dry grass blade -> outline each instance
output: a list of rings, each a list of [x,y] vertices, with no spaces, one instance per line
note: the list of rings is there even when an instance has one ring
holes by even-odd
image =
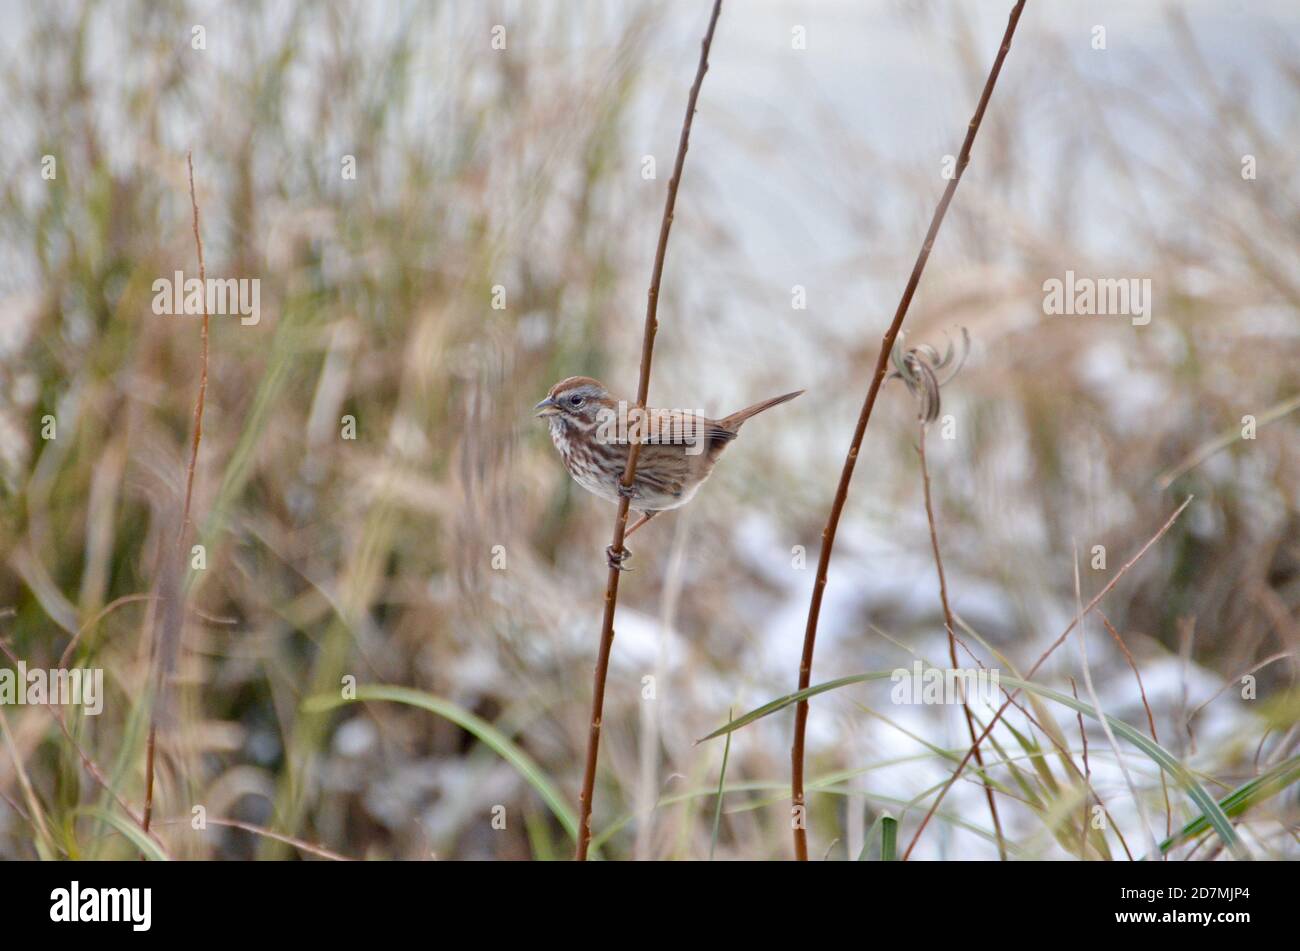
[[[201,356],[199,385],[193,413],[193,431],[190,456],[186,472],[186,484],[183,507],[176,542],[178,560],[182,557],[186,530],[189,524],[194,478],[202,435],[202,425],[208,379],[209,351],[209,316],[206,306],[206,292],[200,294],[201,306]],[[146,748],[145,779],[145,797],[142,820],[142,827],[145,833],[149,832],[152,817],[157,736],[157,717],[156,704],[160,701],[165,680],[160,666],[154,683],[153,700],[156,709],[151,713]],[[206,289],[206,270],[194,181],[192,151],[187,153],[188,177],[192,211],[192,223],[198,262],[200,286]],[[173,598],[183,597],[182,587],[177,585],[172,593]],[[172,615],[178,618],[179,612],[172,606]],[[158,646],[155,639],[154,650],[156,654]]]
[[[1112,751],[1121,774],[1133,800],[1143,829],[1154,852],[1158,841],[1152,829],[1144,802],[1134,783],[1125,759],[1107,719],[1093,680],[1087,652],[1087,629],[1081,617],[1079,634],[1075,639],[1080,651],[1080,664],[1087,692],[1092,704],[1098,715],[1097,719]],[[1082,616],[1082,598],[1078,559],[1077,542],[1073,558],[1073,569],[1076,609]]]
[[[241,830],[260,837],[267,838],[289,845],[302,851],[331,861],[346,862],[354,861],[346,856],[298,838],[281,834],[270,829],[254,824],[232,819],[207,817],[204,821],[209,825]],[[187,816],[168,820],[159,820],[164,824],[189,823],[193,820]]]
[[[1193,499],[1190,495],[1168,518],[1161,527],[1092,599],[1072,620],[1063,632],[1038,659],[1024,676],[1025,681],[1029,681],[1045,662],[1066,639],[1079,623],[1087,616],[1154,544],[1164,536]],[[903,861],[907,860],[932,816],[973,755],[975,746],[971,746],[931,805],[903,855]],[[1021,691],[1017,689],[997,711],[986,726],[978,739],[979,744],[988,736]]]
[[[886,376],[889,358],[943,221],[970,157],[971,149],[1026,1],[1018,0],[1010,15],[1003,38],[961,148],[954,172],[939,202],[893,319],[882,339],[875,369],[843,467],[839,483],[823,533],[817,573],[812,592],[799,671],[799,690],[809,687],[818,622],[836,533],[864,435],[881,386]],[[804,752],[808,705],[806,699],[797,705],[792,750],[792,822],[796,859],[807,862],[806,820],[804,794]]]
[[[1196,449],[1179,462],[1157,476],[1156,483],[1161,490],[1166,489],[1181,476],[1194,469],[1219,452],[1227,448],[1242,438],[1240,426],[1233,426]],[[1300,409],[1300,394],[1289,398],[1267,409],[1258,416],[1255,426],[1262,427]]]
[[[132,822],[143,827],[143,818],[135,813],[117,791],[99,766],[85,751],[72,734],[62,713],[48,700],[42,703],[58,725],[67,743],[77,755],[87,772],[101,788],[107,792]],[[156,850],[165,856],[166,850],[156,836],[145,829],[144,836],[150,843],[150,850]],[[0,651],[18,668],[19,658],[4,641],[0,639]],[[22,766],[14,750],[14,761],[19,774],[20,781],[24,778],[21,773]],[[41,812],[37,809],[35,817],[40,833]]]
[[[208,380],[209,346],[209,315],[206,309],[206,292],[201,298],[201,356],[199,385],[193,415],[193,432],[190,457],[186,474],[186,486],[181,523],[178,531],[177,544],[182,544],[189,523],[193,486],[198,454],[202,435],[202,426]],[[192,223],[198,262],[200,284],[206,289],[206,275],[203,245],[200,230],[199,209],[197,204],[194,181],[192,151],[187,153],[188,177],[192,211]]]
[[[44,858],[53,858],[57,853],[57,846],[49,830],[40,801],[37,797],[25,770],[22,756],[18,750],[7,722],[2,710],[0,710],[0,735],[3,739],[24,797],[28,803],[30,818],[36,832],[35,842],[38,853]]]
[[[704,37],[694,82],[690,90],[672,177],[669,182],[648,295],[637,398],[637,409],[644,409],[647,402],[654,341],[657,330],[657,305],[668,240],[699,92],[708,67],[708,57],[721,7],[721,0],[715,0]],[[614,632],[613,624],[621,570],[611,562],[608,573],[599,650],[595,668],[589,738],[579,809],[579,827],[575,859],[585,862],[591,836],[590,821],[602,719],[605,686]],[[623,493],[618,505],[610,551],[616,555],[622,554],[629,506],[629,497]],[[633,485],[640,443],[633,440],[621,483],[628,490]]]
[[[1215,831],[1222,844],[1238,858],[1250,858],[1249,854],[1224,811],[1190,770],[1171,753],[1125,722],[1098,712],[1095,708],[1071,696],[1019,677],[1002,676],[1001,681],[1014,688],[1008,705],[1022,692],[1026,691],[1065,706],[1098,721],[1104,716],[1114,732],[1139,749],[1161,769],[1169,774],[1186,792],[1191,801],[1201,808],[1205,820]],[[863,673],[820,685],[780,698],[734,720],[715,731],[711,736],[727,734],[810,696],[845,686],[890,679],[894,671],[885,670]],[[921,791],[907,803],[908,809],[935,793],[942,796],[953,783],[952,778]],[[1035,768],[1045,765],[1035,745],[1018,736],[1027,754],[1036,760]],[[1059,787],[1049,770],[1042,770],[1042,778],[1055,794]],[[1289,784],[1295,777],[1282,772],[1280,778]],[[927,819],[936,812],[933,807],[927,815]],[[970,759],[969,751],[962,764]]]
[[[1154,715],[1149,702],[1139,668],[1131,652],[1117,630],[1109,620],[1104,612],[1098,611],[1099,616],[1105,628],[1122,653],[1128,666],[1133,671],[1141,700],[1153,741],[1159,742]],[[1166,838],[1172,837],[1172,811],[1169,798],[1168,785],[1163,772],[1160,777],[1166,815]]]

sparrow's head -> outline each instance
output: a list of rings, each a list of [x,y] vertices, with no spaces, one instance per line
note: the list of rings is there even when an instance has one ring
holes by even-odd
[[[559,422],[576,424],[584,428],[596,425],[600,410],[615,407],[615,403],[602,383],[589,377],[570,377],[555,384],[544,399],[535,406],[537,417],[548,417],[548,422]]]

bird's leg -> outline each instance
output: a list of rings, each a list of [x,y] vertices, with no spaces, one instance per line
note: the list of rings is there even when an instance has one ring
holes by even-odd
[[[625,532],[624,539],[630,538],[633,533],[658,513],[656,510],[650,512],[642,513],[640,518]]]
[[[636,491],[635,486],[625,486],[621,480],[617,483],[617,493],[619,497],[628,499],[630,502],[635,496]]]

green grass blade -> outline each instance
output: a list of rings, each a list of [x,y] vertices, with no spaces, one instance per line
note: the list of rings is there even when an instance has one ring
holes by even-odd
[[[310,698],[303,704],[304,712],[321,713],[355,702],[368,701],[387,701],[405,704],[425,710],[459,725],[492,749],[518,771],[540,796],[572,839],[577,840],[577,818],[555,786],[531,757],[490,723],[446,699],[416,689],[378,685],[357,686],[355,701],[329,695]]]
[[[1219,804],[1175,757],[1144,734],[1123,721],[1107,716],[1106,721],[1116,733],[1138,748],[1169,774],[1186,792],[1233,855],[1239,859],[1251,857]],[[841,678],[778,698],[726,724],[698,742],[729,733],[808,697],[850,685],[891,678],[894,671],[875,671]],[[1016,678],[1002,675],[1000,683],[1050,699],[1097,720],[1097,713],[1091,706],[1068,695]]]
[[[883,811],[879,815],[867,833],[857,861],[867,861],[870,857],[871,847],[879,828],[881,835],[881,861],[895,861],[897,857],[897,832],[898,822],[888,811]]]
[[[889,813],[881,813],[872,824],[864,839],[857,861],[867,861],[870,856],[870,849],[882,819]]]
[[[82,815],[96,820],[110,826],[129,840],[147,859],[155,861],[168,861],[168,857],[153,839],[148,835],[133,821],[126,819],[114,810],[97,807],[87,807],[74,810],[74,815]]]
[[[1004,719],[1003,723],[1029,758],[1031,765],[1037,774],[1044,793],[1049,797],[1060,794],[1059,786],[1042,751],[1042,747],[1032,736],[1023,734],[1011,724]]]
[[[709,855],[709,860],[712,861],[714,857],[720,826],[722,812],[723,796],[725,785],[725,778],[729,756],[731,738],[729,734],[725,742],[717,792]],[[729,710],[729,719],[732,714]]]
[[[1198,807],[1232,854],[1239,859],[1250,858],[1249,854],[1219,804],[1183,765],[1171,754],[1141,731],[1120,720],[1106,715],[1106,720],[1114,732],[1138,748],[1161,767],[1179,784]],[[1060,703],[1094,719],[1099,719],[1093,707],[1066,694],[1035,684],[1003,676],[1001,681],[1019,689],[1024,689]]]
[[[696,742],[701,743],[736,730],[804,699],[848,685],[890,678],[894,675],[894,670],[865,673],[843,678],[807,688],[776,699],[728,723]]]
[[[1267,772],[1244,784],[1218,802],[1225,815],[1234,816],[1242,814],[1249,808],[1274,796],[1300,779],[1300,754],[1285,761]],[[1162,854],[1184,841],[1197,835],[1210,827],[1209,819],[1203,814],[1187,824],[1178,832],[1160,843],[1160,850]]]
[[[881,861],[897,861],[897,837],[898,821],[890,816],[886,815],[881,817]]]
[[[549,828],[543,815],[533,810],[528,810],[525,815],[525,828],[529,840],[531,852],[534,861],[554,861],[556,857],[551,844]]]

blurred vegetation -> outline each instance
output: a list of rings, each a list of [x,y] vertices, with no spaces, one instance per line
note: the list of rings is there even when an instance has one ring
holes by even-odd
[[[192,513],[207,567],[188,573],[183,629],[160,736],[156,832],[168,855],[187,858],[316,857],[306,843],[353,858],[566,858],[581,763],[610,509],[571,485],[529,409],[555,379],[577,373],[631,383],[661,182],[641,180],[642,154],[670,155],[672,127],[648,142],[660,97],[675,118],[688,81],[695,27],[663,40],[684,6],[400,4],[246,2],[205,11],[206,54],[190,47],[195,14],[184,2],[32,5],[18,25],[26,53],[4,65],[0,315],[0,636],[29,666],[54,667],[74,636],[73,664],[104,668],[109,693],[102,716],[68,713],[68,736],[43,707],[6,707],[0,771],[0,857],[129,857],[141,850],[121,802],[139,810],[161,571],[178,527],[199,369],[198,321],[150,312],[155,278],[197,274],[184,160],[192,147],[208,275],[261,280],[261,323],[212,318],[210,380]],[[1293,760],[1300,745],[1300,475],[1294,399],[1300,391],[1299,79],[1293,46],[1229,90],[1175,16],[1176,61],[1135,91],[1083,73],[1048,25],[1027,23],[909,320],[912,341],[968,327],[977,351],[943,396],[963,435],[930,443],[938,521],[957,609],[988,646],[1025,670],[1073,613],[1072,553],[1105,544],[1111,575],[1190,493],[1188,513],[1101,605],[1153,683],[1174,669],[1184,687],[1152,697],[1161,741],[1224,805],[1254,851],[1295,858],[1300,811]],[[747,247],[717,196],[726,183],[707,150],[717,128],[757,154],[754,175],[778,179],[755,130],[705,83],[714,132],[697,127],[673,240],[655,388],[666,400],[741,395],[718,413],[800,384],[811,392],[738,442],[696,506],[644,530],[620,611],[597,794],[596,843],[607,858],[708,856],[767,859],[788,854],[788,720],[778,716],[733,737],[715,832],[722,743],[693,744],[727,718],[793,688],[810,571],[791,570],[791,546],[805,546],[810,564],[879,336],[942,182],[814,100],[816,168],[853,239],[833,273],[866,272],[871,299],[847,295],[815,321],[767,317],[790,305],[785,272]],[[891,386],[872,425],[830,585],[838,600],[813,681],[899,664],[946,653],[920,491],[913,406]],[[855,858],[890,809],[903,842],[962,748],[946,711],[908,720],[866,688],[814,704],[809,766],[814,851]],[[1125,799],[1122,785],[1088,791],[1074,712],[1037,701],[989,758],[1004,794],[1013,856],[1124,856],[1113,837],[1085,842],[1073,824],[1091,795]],[[1153,324],[1042,317],[1042,281],[1066,271],[1151,277],[1158,294]],[[931,855],[995,856],[978,787],[967,783],[940,810]],[[952,23],[937,41],[977,90],[991,42],[949,5],[924,5],[916,30]],[[1138,685],[1095,619],[1088,649],[1115,716],[1146,730]],[[1289,124],[1279,130],[1256,120],[1251,83],[1272,83]],[[1146,804],[1166,834],[1162,784],[1151,762],[1138,771]],[[893,719],[922,740],[903,758],[878,739]],[[1170,854],[1219,855],[1203,820]],[[1198,811],[1173,788],[1172,830],[1197,822]],[[1073,648],[1041,674],[1067,693]],[[1237,678],[1258,666],[1258,701],[1240,702]],[[244,826],[191,827],[194,807]],[[345,677],[360,685],[364,704],[337,703]],[[1224,727],[1198,732],[1221,707],[1235,709]],[[1260,420],[1256,440],[1237,439],[1245,414]],[[1259,179],[1242,182],[1243,154],[1257,157]],[[487,44],[501,22],[509,45],[499,56]],[[890,193],[900,220],[886,223],[879,194]],[[1091,732],[1092,769],[1111,754]],[[39,177],[45,154],[57,157],[57,178]]]

